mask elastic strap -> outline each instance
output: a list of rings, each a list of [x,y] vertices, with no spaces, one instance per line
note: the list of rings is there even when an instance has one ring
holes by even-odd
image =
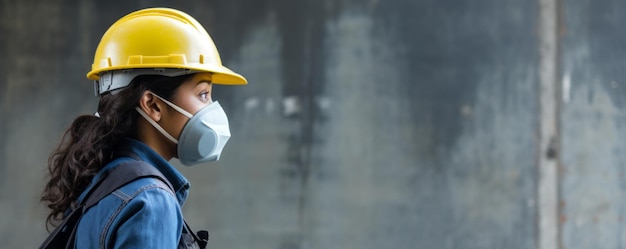
[[[185,116],[189,118],[192,118],[193,115],[190,113],[179,107],[167,100],[153,93],[152,94],[164,102],[172,108],[174,109]]]
[[[139,114],[151,124],[160,132],[167,138],[171,141],[176,144],[178,144],[178,140],[173,137],[168,133],[157,123],[152,119],[142,110],[138,107],[135,107],[135,108]]]

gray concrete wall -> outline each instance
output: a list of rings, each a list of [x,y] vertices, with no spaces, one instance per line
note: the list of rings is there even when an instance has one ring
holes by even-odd
[[[561,58],[562,70],[561,83],[564,89],[563,94],[562,129],[563,159],[561,187],[562,225],[562,239],[564,248],[624,248],[626,244],[626,236],[624,223],[626,183],[625,175],[626,155],[626,145],[623,138],[626,134],[626,118],[623,110],[626,106],[626,59],[624,27],[626,3],[622,1],[602,1],[599,5],[596,1],[574,0],[564,6],[563,56]]]
[[[623,248],[623,146],[624,123],[623,58],[621,27],[624,4],[616,0],[598,3],[587,0],[563,1],[549,0],[527,1],[332,0],[316,1],[272,0],[240,1],[68,1],[0,0],[0,177],[0,246],[8,248],[35,247],[45,236],[44,220],[45,208],[38,201],[44,181],[47,157],[75,116],[95,112],[97,100],[86,77],[100,36],[117,18],[143,7],[166,6],[182,9],[198,19],[212,35],[226,65],[249,78],[249,85],[241,87],[216,86],[214,96],[228,112],[233,135],[220,162],[193,168],[178,167],[192,181],[192,193],[183,211],[193,226],[211,230],[211,247],[299,249],[320,248],[556,248]],[[549,159],[554,168],[564,161],[558,175],[545,178],[546,141],[555,141],[556,151]]]

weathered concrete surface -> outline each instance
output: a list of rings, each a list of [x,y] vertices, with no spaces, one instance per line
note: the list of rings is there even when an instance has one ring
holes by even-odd
[[[250,85],[242,87],[216,87],[214,98],[220,100],[230,116],[233,136],[221,160],[209,167],[180,168],[192,182],[192,193],[184,211],[194,227],[207,227],[211,232],[211,246],[229,248],[536,248],[537,239],[536,196],[538,140],[538,80],[537,3],[530,1],[505,1],[491,0],[447,2],[422,0],[356,1],[227,1],[133,1],[114,4],[100,1],[2,1],[0,5],[0,56],[0,91],[0,210],[7,214],[0,224],[0,244],[8,248],[33,247],[45,236],[43,217],[44,209],[37,201],[42,187],[46,158],[75,115],[95,112],[96,98],[92,96],[92,84],[84,78],[100,35],[120,16],[142,7],[169,6],[179,8],[198,18],[213,36],[226,65],[248,77]]]

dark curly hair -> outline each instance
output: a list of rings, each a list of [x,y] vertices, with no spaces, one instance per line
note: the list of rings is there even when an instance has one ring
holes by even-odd
[[[63,136],[57,148],[53,151],[48,159],[48,181],[40,198],[51,210],[47,217],[46,224],[56,226],[64,217],[65,210],[75,207],[77,197],[84,191],[98,171],[113,159],[113,149],[122,137],[136,137],[136,122],[139,115],[134,108],[138,105],[140,99],[145,91],[149,90],[168,100],[174,95],[176,89],[192,75],[173,77],[154,75],[142,75],[135,77],[129,86],[114,94],[108,93],[101,95],[98,106],[99,117],[92,115],[83,115],[76,118]]]

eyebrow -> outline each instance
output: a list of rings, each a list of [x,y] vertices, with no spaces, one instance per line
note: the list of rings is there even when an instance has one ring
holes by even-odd
[[[198,75],[196,79],[193,79],[198,81],[197,84],[203,83],[204,82],[208,83],[212,83],[212,77],[211,77],[207,75]]]
[[[198,82],[197,81],[196,86],[197,86],[201,84],[206,84],[210,85],[213,83],[210,81],[203,80]]]

